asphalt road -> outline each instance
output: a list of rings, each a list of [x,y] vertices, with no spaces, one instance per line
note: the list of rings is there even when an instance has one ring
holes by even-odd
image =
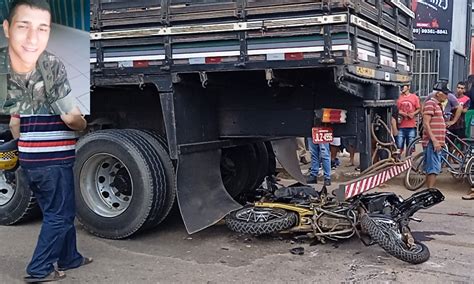
[[[221,224],[190,236],[186,232],[178,214],[174,214],[164,224],[154,231],[121,241],[101,239],[88,234],[78,225],[78,247],[83,254],[94,258],[94,262],[88,266],[67,272],[67,278],[61,283],[212,283],[249,282],[280,283],[287,282],[316,283],[366,282],[417,283],[474,283],[474,201],[463,201],[459,198],[468,190],[467,184],[457,183],[445,176],[439,186],[447,196],[444,202],[428,210],[421,211],[415,216],[423,219],[422,223],[411,223],[416,238],[426,244],[431,252],[431,258],[425,263],[418,265],[407,264],[390,256],[377,246],[366,247],[356,238],[343,242],[311,245],[309,241],[294,243],[291,238],[278,236],[256,238],[233,233]],[[0,226],[0,283],[22,283],[22,278],[25,274],[25,267],[31,256],[40,226],[40,220],[11,227]],[[394,191],[406,197],[411,194],[401,186],[399,178],[378,191]],[[304,255],[294,255],[289,252],[293,247],[304,247]]]

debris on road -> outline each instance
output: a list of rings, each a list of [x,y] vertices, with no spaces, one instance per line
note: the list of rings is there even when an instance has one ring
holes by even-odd
[[[304,248],[302,247],[297,247],[290,249],[290,253],[297,255],[303,255],[304,253]]]

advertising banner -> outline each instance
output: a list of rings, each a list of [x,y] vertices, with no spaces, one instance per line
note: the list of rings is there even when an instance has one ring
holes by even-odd
[[[413,33],[415,40],[430,41],[451,41],[453,9],[453,0],[412,0],[412,8],[415,13],[415,18],[413,26]]]

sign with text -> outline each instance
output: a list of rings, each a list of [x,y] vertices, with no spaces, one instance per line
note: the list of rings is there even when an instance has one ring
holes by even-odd
[[[333,142],[333,132],[332,128],[328,127],[313,127],[312,130],[312,140],[314,144],[328,143]]]
[[[412,8],[415,13],[415,17],[413,27],[413,33],[415,40],[430,41],[451,41],[453,10],[453,0],[412,0]]]

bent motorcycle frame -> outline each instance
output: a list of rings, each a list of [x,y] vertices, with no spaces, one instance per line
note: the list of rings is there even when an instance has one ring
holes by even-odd
[[[414,244],[414,239],[408,226],[409,221],[415,212],[421,209],[426,209],[435,205],[443,201],[444,197],[440,191],[433,188],[429,188],[414,194],[407,199],[403,200],[393,193],[385,192],[375,193],[363,196],[357,197],[353,205],[335,200],[329,200],[324,197],[320,200],[310,202],[309,205],[292,204],[277,202],[257,202],[253,205],[258,208],[266,208],[281,209],[293,212],[298,215],[298,220],[296,225],[281,233],[307,233],[307,237],[316,238],[323,240],[325,236],[329,238],[344,239],[349,238],[356,234],[360,237],[357,227],[359,214],[368,214],[371,218],[394,225],[398,224],[400,230],[401,238],[410,246]],[[388,199],[396,207],[396,211],[395,215],[389,216],[378,213],[370,212],[370,203],[383,203]],[[347,223],[334,221],[329,220],[328,224],[333,226],[329,229],[319,222],[326,215],[341,220],[347,220]],[[325,207],[332,206],[342,211],[351,210],[353,212],[353,221],[348,214],[344,215],[324,208]],[[364,244],[369,245],[362,239]]]
[[[280,203],[264,202],[257,202],[253,205],[256,207],[267,208],[274,208],[283,209],[289,211],[294,212],[298,214],[298,224],[287,231],[289,232],[312,232],[311,222],[310,218],[311,219],[314,213],[310,208],[304,208],[300,206],[291,204]]]
[[[298,224],[289,229],[280,233],[307,233],[308,237],[317,238],[323,242],[324,237],[340,239],[344,239],[352,237],[357,232],[353,220],[350,220],[349,216],[345,215],[323,208],[323,206],[336,206],[342,211],[353,210],[346,204],[335,201],[327,201],[324,197],[321,201],[311,202],[307,208],[297,204],[293,204],[266,202],[256,202],[253,206],[264,208],[275,208],[287,210],[298,214]],[[326,223],[320,223],[326,214],[332,219],[326,219]],[[346,220],[348,222],[341,222],[333,219]],[[354,214],[354,220],[358,219]],[[326,229],[329,225],[332,229]]]

